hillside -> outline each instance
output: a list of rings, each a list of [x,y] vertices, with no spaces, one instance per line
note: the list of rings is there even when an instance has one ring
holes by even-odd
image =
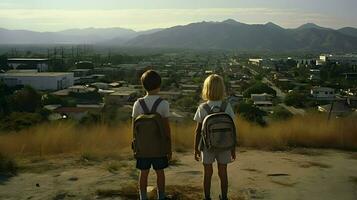
[[[135,31],[130,29],[118,28],[96,28],[72,29],[56,32],[39,32],[24,30],[14,30],[0,29],[0,44],[96,44],[112,46],[150,48],[174,48],[197,49],[217,49],[247,51],[312,51],[343,52],[352,52],[357,51],[357,29],[348,27],[337,30],[329,28],[322,27],[312,23],[308,23],[294,29],[286,29],[271,22],[264,24],[245,24],[231,19],[220,22],[201,22],[182,25],[164,29],[155,29],[144,31]]]
[[[71,29],[55,32],[40,32],[24,30],[11,30],[0,28],[0,44],[91,44],[104,43],[108,41],[114,40],[118,43],[124,42],[137,36],[143,34],[151,34],[162,29],[156,29],[145,31],[137,32],[133,30],[129,29],[119,28],[95,28],[75,29]]]
[[[183,26],[177,26],[170,28],[151,34],[139,36],[130,40],[126,44],[127,46],[144,47],[177,48],[202,49],[231,49],[245,51],[285,51],[296,50],[319,51],[353,51],[357,50],[357,38],[336,30],[321,27],[311,23],[303,25],[295,29],[285,29],[273,23],[248,25],[230,19],[222,22],[206,22],[194,23]]]

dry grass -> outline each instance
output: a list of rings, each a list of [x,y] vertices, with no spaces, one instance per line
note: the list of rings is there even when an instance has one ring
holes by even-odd
[[[322,115],[309,115],[302,117],[296,117],[284,122],[276,122],[264,128],[249,123],[242,120],[238,119],[237,123],[240,136],[238,141],[241,145],[263,149],[277,150],[281,149],[283,150],[292,147],[335,148],[349,150],[357,150],[357,126],[356,119],[354,118],[335,119],[328,122],[326,116]]]
[[[99,125],[83,128],[78,127],[70,123],[59,123],[45,124],[15,133],[0,133],[0,152],[7,155],[29,155],[40,156],[73,153],[79,153],[83,159],[91,160],[97,157],[109,156],[113,157],[118,156],[124,151],[129,153],[131,140],[131,126],[129,122],[113,127],[105,125]],[[284,150],[293,147],[333,148],[349,150],[357,150],[357,126],[356,119],[348,118],[331,120],[327,123],[326,116],[316,115],[310,115],[302,117],[296,117],[287,121],[273,123],[266,127],[261,127],[247,122],[239,118],[236,121],[239,134],[239,145],[249,147],[271,150]],[[191,120],[184,123],[175,123],[171,125],[174,149],[180,151],[192,151],[195,125]]]
[[[80,128],[70,123],[55,123],[53,124],[45,124],[18,132],[0,134],[0,152],[11,155],[36,155],[41,156],[68,153],[78,153],[82,155],[81,158],[91,160],[98,156],[104,155],[119,154],[124,150],[128,148],[131,140],[131,132],[129,123],[120,125],[116,127],[111,127],[104,125],[93,126],[84,128]]]

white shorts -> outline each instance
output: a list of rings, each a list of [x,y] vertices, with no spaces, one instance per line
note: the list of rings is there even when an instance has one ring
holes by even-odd
[[[216,159],[218,163],[221,164],[227,164],[232,162],[231,156],[231,152],[230,150],[224,151],[211,151],[205,148],[201,152],[202,163],[205,164],[213,164]]]

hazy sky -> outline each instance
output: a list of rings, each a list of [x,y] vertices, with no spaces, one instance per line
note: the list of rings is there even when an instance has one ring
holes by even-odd
[[[98,27],[119,27],[130,28],[136,30],[144,30],[154,28],[165,28],[170,26],[187,24],[192,22],[207,21],[221,21],[230,18],[246,23],[266,23],[270,21],[275,23],[284,27],[292,28],[308,22],[312,22],[327,27],[338,28],[346,26],[350,26],[357,27],[357,0],[95,0],[0,0],[0,27],[12,29],[25,29],[41,31],[55,31],[72,28]]]

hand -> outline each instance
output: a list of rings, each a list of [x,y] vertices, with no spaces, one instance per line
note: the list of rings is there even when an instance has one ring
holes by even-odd
[[[199,150],[195,150],[194,154],[194,158],[196,161],[200,161],[201,156],[201,152]]]
[[[234,148],[232,151],[231,149],[231,157],[232,161],[236,160],[236,152]]]
[[[170,151],[167,155],[168,162],[169,161],[171,161],[172,157],[172,152]]]

